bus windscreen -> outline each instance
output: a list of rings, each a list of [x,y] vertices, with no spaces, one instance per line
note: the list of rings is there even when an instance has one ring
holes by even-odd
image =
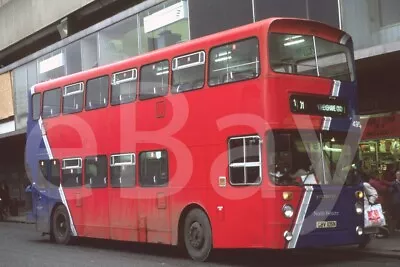
[[[269,158],[268,167],[269,175],[276,185],[310,185],[314,184],[325,185],[353,185],[359,182],[353,177],[352,166],[357,160],[356,147],[357,137],[350,134],[335,132],[315,132],[311,130],[289,130],[285,131],[274,131],[268,135],[268,150]]]
[[[270,63],[272,70],[279,73],[283,73],[327,78],[344,81],[354,81],[353,57],[350,48],[345,45],[328,41],[315,36],[293,34],[275,33],[269,34],[269,51]]]

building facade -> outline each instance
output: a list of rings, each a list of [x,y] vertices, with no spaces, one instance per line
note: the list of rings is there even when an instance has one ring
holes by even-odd
[[[0,0],[0,91],[0,149],[7,152],[0,153],[0,180],[5,179],[12,185],[14,198],[23,198],[23,185],[28,182],[24,167],[24,150],[26,130],[28,91],[34,84],[100,66],[145,53],[154,50],[274,16],[306,18],[320,21],[349,32],[353,37],[355,43],[360,95],[360,113],[367,114],[397,110],[396,95],[398,87],[395,77],[396,62],[400,56],[400,11],[400,0],[359,0],[355,1],[339,0],[150,0],[143,1],[113,0],[76,0],[62,1],[46,0],[40,1],[28,0]]]

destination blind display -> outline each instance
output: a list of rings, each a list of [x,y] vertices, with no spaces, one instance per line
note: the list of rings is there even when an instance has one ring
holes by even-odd
[[[299,114],[303,114],[323,116],[334,117],[342,117],[347,115],[347,108],[344,100],[338,98],[332,99],[327,96],[302,95],[292,95],[290,98],[290,104],[291,112]]]

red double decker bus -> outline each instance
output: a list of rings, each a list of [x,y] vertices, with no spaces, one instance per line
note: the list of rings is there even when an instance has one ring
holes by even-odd
[[[67,244],[75,237],[88,237],[128,241],[182,245],[193,259],[202,261],[207,259],[212,248],[254,248],[285,249],[358,244],[363,242],[363,219],[361,186],[348,177],[348,168],[356,152],[360,131],[358,118],[352,38],[344,32],[318,22],[299,19],[272,18],[263,21],[176,45],[116,63],[39,84],[32,88],[29,97],[28,137],[26,147],[26,164],[33,181],[33,213],[38,231],[48,234],[58,243]]]

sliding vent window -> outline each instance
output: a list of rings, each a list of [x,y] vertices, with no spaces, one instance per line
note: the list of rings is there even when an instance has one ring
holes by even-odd
[[[38,120],[40,117],[41,98],[41,94],[39,93],[37,93],[32,96],[32,119],[34,120]]]
[[[112,155],[111,158],[110,163],[111,183],[112,187],[120,188],[133,187],[135,184],[135,169],[136,165],[135,158],[135,154],[121,154],[119,155]]]
[[[232,43],[218,47],[212,49],[209,56],[210,57],[209,83],[211,86],[257,78],[260,72],[259,49],[258,39],[256,38],[249,39]]]
[[[43,98],[43,109],[42,114],[43,118],[49,118],[58,116],[60,113],[60,109],[61,93],[61,89],[54,89],[45,92]]]
[[[113,74],[111,90],[111,105],[118,105],[127,103],[132,102],[136,99],[137,83],[137,69],[133,69]]]
[[[144,152],[140,153],[140,168],[139,179],[141,186],[146,187],[151,187],[166,186],[168,183],[168,159],[166,151],[153,151],[149,152]]]
[[[87,83],[86,94],[86,110],[90,110],[102,108],[106,107],[108,104],[108,94],[109,82],[109,78],[108,76],[104,76],[95,79],[89,80]]]
[[[107,187],[107,157],[105,156],[96,156],[92,157],[87,157],[85,160],[85,183],[86,187],[95,188],[103,188]]]
[[[247,137],[237,137],[229,139],[229,171],[230,183],[233,185],[257,185],[261,183],[261,144],[259,136],[249,136]]]
[[[160,62],[144,66],[141,68],[140,79],[140,93],[139,98],[142,100],[154,98],[162,96],[165,96],[168,92],[169,67],[169,62],[166,60]]]
[[[172,66],[172,81],[172,93],[179,93],[183,92],[202,88],[204,86],[205,64],[205,52],[201,51],[201,52],[194,53],[187,55],[181,56],[173,59]]]
[[[83,92],[84,88],[83,83],[79,83],[70,85],[64,87],[63,98],[63,113],[66,114],[70,114],[77,113],[82,111],[83,101]]]
[[[62,186],[67,188],[76,187],[80,187],[82,184],[82,159],[80,158],[74,158],[72,159],[65,159],[63,160],[62,171]]]

